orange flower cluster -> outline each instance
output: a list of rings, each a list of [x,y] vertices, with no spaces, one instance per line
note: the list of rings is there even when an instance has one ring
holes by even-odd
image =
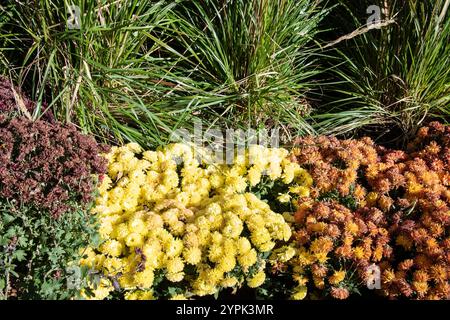
[[[312,136],[296,139],[295,146],[292,151],[293,158],[304,168],[308,170],[314,181],[314,187],[311,193],[312,197],[317,198],[320,194],[336,190],[341,196],[346,196],[351,192],[351,188],[355,188],[354,192],[361,201],[365,196],[365,189],[358,182],[358,172],[364,169],[371,164],[377,163],[379,159],[377,149],[373,142],[370,138],[364,138],[360,140],[340,140],[334,137],[328,137],[324,136],[314,137]]]
[[[403,297],[411,299],[450,299],[450,236],[450,128],[435,122],[419,130],[416,138],[408,147],[407,151],[391,150],[376,145],[368,138],[357,140],[340,140],[330,137],[308,137],[299,139],[293,151],[293,158],[303,167],[308,169],[314,180],[314,186],[309,198],[300,198],[299,210],[294,214],[295,226],[294,241],[299,253],[293,258],[294,278],[299,284],[323,290],[338,299],[347,298],[354,288],[362,288],[366,285],[368,265],[376,264],[381,270],[382,293],[392,299]]]
[[[389,244],[388,230],[386,228],[387,222],[382,212],[376,208],[361,208],[354,212],[336,201],[308,201],[301,204],[294,217],[298,227],[293,235],[298,254],[290,261],[293,265],[294,278],[298,281],[300,285],[306,285],[312,278],[312,287],[330,294],[335,298],[340,299],[347,298],[352,290],[366,283],[370,274],[370,266],[391,256],[392,250]]]
[[[383,157],[383,161],[369,168],[368,180],[374,192],[389,199],[393,206],[390,211],[390,234],[395,245],[396,259],[392,261],[387,261],[381,264],[383,271],[383,291],[390,298],[404,297],[418,299],[450,299],[450,178],[450,128],[435,122],[428,127],[420,129],[415,140],[409,146],[408,154],[399,155],[394,152],[387,152]]]

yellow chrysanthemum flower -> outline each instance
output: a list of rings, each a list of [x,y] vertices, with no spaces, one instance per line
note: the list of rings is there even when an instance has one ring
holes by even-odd
[[[335,285],[339,284],[341,282],[345,279],[346,273],[346,271],[342,270],[338,270],[340,271],[335,271],[331,277],[329,279],[330,284]]]
[[[264,282],[266,278],[264,271],[261,271],[259,272],[251,278],[249,279],[247,279],[247,285],[251,288],[255,288],[261,286]]]
[[[292,300],[302,300],[306,297],[307,293],[307,287],[303,285],[302,285],[300,286],[299,286],[294,289],[292,294],[291,297]]]

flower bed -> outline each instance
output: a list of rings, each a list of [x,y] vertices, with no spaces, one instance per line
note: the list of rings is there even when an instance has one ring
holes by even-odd
[[[107,149],[70,127],[1,115],[0,129],[2,133],[0,198],[2,206],[0,225],[4,261],[16,262],[34,277],[23,277],[10,265],[0,265],[7,277],[0,277],[2,298],[59,298],[80,297],[90,299],[196,299],[245,292],[262,299],[344,299],[359,296],[366,298],[449,299],[450,250],[450,129],[436,122],[420,130],[405,152],[377,146],[371,139],[345,140],[324,136],[299,138],[292,150],[252,145],[241,154],[236,154],[232,164],[222,164],[206,149],[180,144],[171,144],[153,151],[145,151],[136,143],[114,148],[100,156]],[[76,287],[67,287],[70,268],[75,268],[79,277]],[[101,180],[93,209],[89,210],[97,180]],[[379,290],[371,290],[370,283],[375,284],[379,275]],[[94,222],[99,221],[98,232]]]
[[[237,156],[232,165],[218,165],[204,160],[206,151],[176,144],[154,151],[143,151],[135,143],[114,149],[107,156],[109,163],[109,177],[103,181],[94,211],[101,221],[100,234],[105,241],[99,248],[90,248],[81,263],[98,271],[96,283],[84,296],[93,298],[122,297],[127,299],[190,298],[219,294],[225,288],[236,290],[251,287],[260,298],[311,299],[332,297],[338,299],[366,295],[380,294],[391,298],[448,299],[450,290],[448,282],[449,270],[449,145],[450,129],[433,122],[428,128],[423,128],[406,152],[377,147],[370,139],[346,140],[324,137],[300,138],[292,152],[253,146],[243,155]],[[381,290],[368,290],[367,285],[373,278],[373,271],[379,270]],[[196,157],[196,152],[202,155],[200,162]]]

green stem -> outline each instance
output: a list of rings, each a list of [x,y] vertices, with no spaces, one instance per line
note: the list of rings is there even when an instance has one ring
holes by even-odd
[[[445,4],[444,5],[441,13],[438,19],[436,26],[436,35],[439,30],[440,25],[444,18],[447,12],[450,5],[450,0],[446,0]]]

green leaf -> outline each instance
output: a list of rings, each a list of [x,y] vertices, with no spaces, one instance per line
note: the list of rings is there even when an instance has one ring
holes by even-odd
[[[23,250],[19,249],[19,250],[14,251],[13,257],[18,261],[20,262],[21,261],[25,260],[26,254],[27,253]]]
[[[10,273],[14,276],[18,278],[19,276],[19,274],[13,270],[11,269],[8,270],[9,272]],[[14,265],[13,265],[11,266],[16,266]]]
[[[2,216],[5,223],[5,224],[9,224],[16,219],[16,217],[12,215],[5,213],[4,212]]]
[[[4,279],[0,278],[0,290],[3,290],[6,286],[6,281]]]

